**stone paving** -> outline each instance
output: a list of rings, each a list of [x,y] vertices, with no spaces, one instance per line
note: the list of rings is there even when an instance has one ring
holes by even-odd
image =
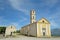
[[[60,37],[52,38],[40,38],[32,37],[22,36],[18,36],[20,37],[16,37],[12,38],[12,37],[0,39],[1,40],[60,40]]]

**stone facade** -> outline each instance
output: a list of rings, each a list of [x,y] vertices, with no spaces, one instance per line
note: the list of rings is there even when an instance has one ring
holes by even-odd
[[[30,24],[23,27],[22,27],[20,31],[21,31],[21,34],[24,34],[30,36],[43,37],[51,37],[51,32],[50,27],[50,23],[47,19],[43,18],[42,18],[38,21],[32,21],[36,19],[35,16],[35,12],[36,11],[32,10],[30,16],[31,16],[30,19]],[[34,19],[33,17],[34,15]]]
[[[51,37],[51,35],[50,24],[45,18],[43,18],[37,22],[37,37]]]
[[[30,11],[30,23],[32,23],[36,22],[36,18],[35,14],[36,16],[34,9]]]
[[[11,26],[11,25],[7,27],[5,32],[5,36],[9,35],[13,35],[13,32],[17,31],[16,30],[15,26]]]
[[[24,34],[30,36],[43,37],[51,37],[51,36],[50,23],[44,18],[43,18],[37,22],[27,25],[21,28],[21,34]],[[44,22],[43,23],[43,21],[44,21]]]

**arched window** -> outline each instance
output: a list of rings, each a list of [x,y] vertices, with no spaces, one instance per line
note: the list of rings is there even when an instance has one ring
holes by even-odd
[[[12,29],[12,26],[11,27]]]
[[[34,20],[34,15],[33,18]]]
[[[45,32],[43,32],[43,36],[45,36]]]
[[[34,11],[33,12],[34,14]]]
[[[44,19],[42,22],[44,23]]]

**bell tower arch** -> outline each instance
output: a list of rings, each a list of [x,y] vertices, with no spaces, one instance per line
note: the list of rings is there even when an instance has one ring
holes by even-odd
[[[36,22],[36,15],[34,10],[31,10],[30,13],[30,23],[32,23]]]

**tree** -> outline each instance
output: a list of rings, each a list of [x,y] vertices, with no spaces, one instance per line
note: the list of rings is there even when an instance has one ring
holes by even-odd
[[[5,33],[6,27],[0,27],[0,34],[1,34]]]

